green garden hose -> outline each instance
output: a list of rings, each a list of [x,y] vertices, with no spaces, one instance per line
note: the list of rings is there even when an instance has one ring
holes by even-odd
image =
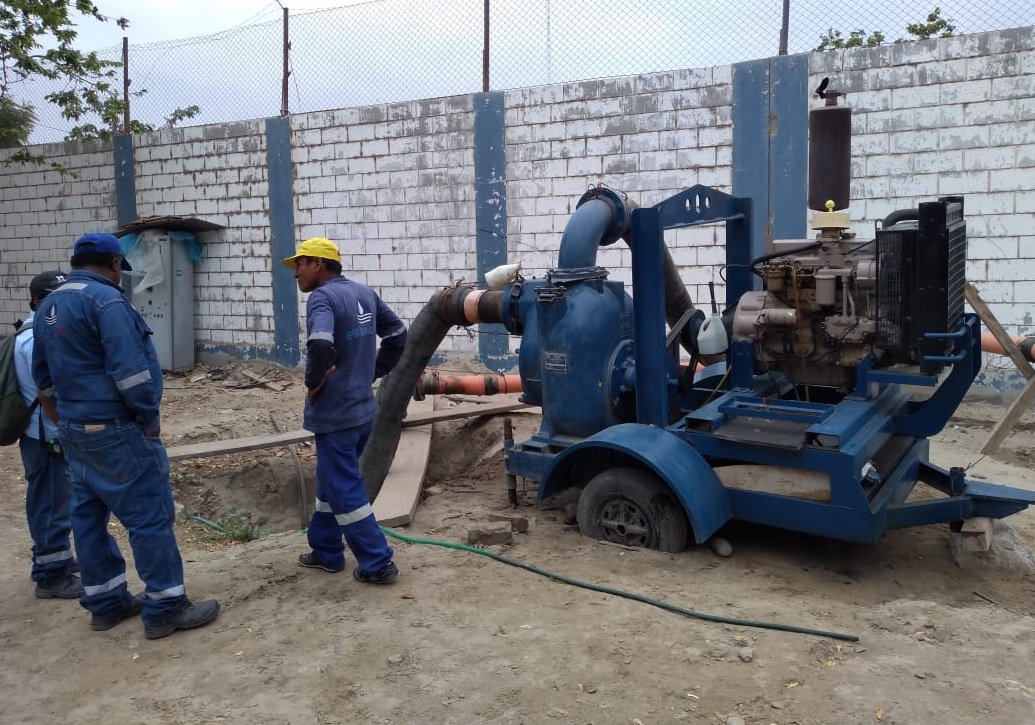
[[[457,543],[439,540],[410,537],[382,526],[382,530],[387,536],[407,543],[437,546],[464,551],[488,557],[497,561],[513,566],[574,586],[636,601],[689,617],[711,622],[804,634],[852,642],[860,641],[858,636],[784,624],[733,618],[703,613],[677,606],[641,595],[581,581],[545,570],[507,557],[474,547]]]

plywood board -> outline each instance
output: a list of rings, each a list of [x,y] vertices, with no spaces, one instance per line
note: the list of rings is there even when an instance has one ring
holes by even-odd
[[[432,434],[432,422],[422,425],[403,428],[391,466],[373,505],[374,514],[379,524],[389,527],[406,525],[412,521],[419,501],[429,454]],[[411,400],[407,409],[407,421],[432,412],[433,398],[420,401]]]

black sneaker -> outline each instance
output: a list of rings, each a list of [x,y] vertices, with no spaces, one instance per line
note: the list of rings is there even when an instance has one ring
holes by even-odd
[[[321,560],[315,552],[310,552],[298,556],[298,561],[299,565],[309,568],[321,569],[326,572],[335,573],[342,571],[344,568],[344,564],[337,568],[332,568]]]
[[[358,581],[363,583],[389,585],[396,581],[399,575],[399,570],[393,561],[388,564],[376,573],[369,573],[357,567],[353,572],[353,578]]]
[[[126,619],[137,616],[141,613],[143,605],[143,595],[137,595],[124,600],[121,607],[105,612],[92,614],[90,628],[95,631],[107,631]]]
[[[79,576],[70,574],[47,582],[37,582],[35,589],[35,598],[42,599],[58,598],[63,599],[78,599],[84,596],[84,590]]]
[[[164,613],[154,622],[150,624],[145,623],[145,635],[147,639],[158,639],[172,634],[176,631],[197,628],[212,622],[218,614],[220,607],[217,600],[203,600],[196,604],[186,601],[179,607]]]

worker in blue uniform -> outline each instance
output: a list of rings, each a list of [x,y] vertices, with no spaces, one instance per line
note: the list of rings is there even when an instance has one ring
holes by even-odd
[[[359,459],[371,433],[376,406],[371,383],[397,365],[405,346],[407,331],[403,322],[370,287],[343,276],[339,248],[327,238],[305,239],[295,254],[282,262],[294,272],[300,291],[309,294],[306,305],[306,360],[303,428],[314,433],[317,453],[317,484],[315,508],[308,529],[309,552],[298,556],[299,565],[337,573],[345,568],[344,539],[357,561],[352,577],[363,583],[390,584],[400,575],[393,558],[393,551],[376,521],[359,468]]]
[[[85,593],[78,576],[71,546],[71,525],[70,516],[72,489],[68,466],[57,442],[57,426],[37,404],[18,443],[27,485],[25,507],[28,526],[33,543],[32,550],[31,579],[35,582],[35,597],[42,599],[78,599]],[[54,270],[38,274],[30,281],[29,290],[31,312],[19,328],[14,349],[15,372],[21,395],[27,405],[33,406],[37,399],[37,390],[32,376],[33,316],[40,302],[68,277],[63,272]]]
[[[115,235],[96,233],[81,236],[74,245],[69,279],[39,303],[34,320],[33,375],[42,401],[52,397],[57,410],[59,440],[69,463],[74,494],[71,521],[85,594],[79,603],[91,613],[91,629],[106,630],[140,613],[148,640],[205,625],[216,618],[220,606],[214,599],[191,603],[185,591],[181,556],[174,532],[175,513],[166,452],[160,437],[160,406],[163,390],[162,373],[148,325],[124,297],[120,284],[122,271],[131,269]],[[126,563],[107,526],[113,513],[127,529],[137,571],[146,588],[142,597],[133,597],[127,590]]]

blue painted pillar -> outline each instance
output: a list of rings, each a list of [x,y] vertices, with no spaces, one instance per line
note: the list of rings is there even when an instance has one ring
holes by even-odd
[[[665,362],[665,294],[651,294],[639,297],[634,303],[634,343],[636,387],[636,422],[662,428],[668,425],[667,373]],[[664,243],[659,212],[656,207],[634,209],[631,219],[632,238],[636,242],[632,247],[632,289],[655,289],[659,280],[664,279]]]
[[[138,219],[137,218],[135,179],[134,150],[132,135],[116,135],[113,140],[113,151],[115,171],[115,186],[117,223],[120,228]]]
[[[293,255],[296,247],[291,157],[290,119],[286,116],[266,119],[267,170],[271,243],[274,338],[274,347],[270,352],[270,360],[288,366],[296,366],[300,363],[298,298],[297,287],[292,271],[280,264],[280,260]]]
[[[739,63],[733,66],[733,195],[752,199],[751,249],[753,259],[770,251],[773,239],[803,239],[807,237],[808,102],[808,55],[792,55]]]
[[[115,172],[116,218],[117,226],[121,228],[137,219],[137,213],[135,179],[135,160],[132,134],[116,135],[113,139],[113,157]],[[132,285],[127,282],[124,286],[124,295],[132,304]],[[100,230],[84,230],[83,232]]]
[[[484,279],[485,273],[507,261],[507,241],[506,168],[504,122],[504,94],[499,91],[474,94],[474,151],[476,246],[477,271],[479,279]],[[501,324],[480,324],[479,329],[479,359],[493,371],[511,367],[514,361],[508,359],[508,332]]]

